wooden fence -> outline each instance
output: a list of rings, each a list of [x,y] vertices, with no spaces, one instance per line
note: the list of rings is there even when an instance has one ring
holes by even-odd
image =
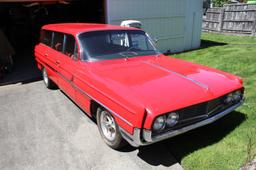
[[[211,8],[207,10],[206,16],[203,20],[203,31],[221,32],[226,33],[239,34],[243,34],[255,36],[256,34],[256,5],[244,4],[230,4],[228,5],[224,5],[224,7],[218,8]]]

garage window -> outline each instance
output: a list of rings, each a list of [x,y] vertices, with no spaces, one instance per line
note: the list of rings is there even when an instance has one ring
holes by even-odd
[[[52,32],[51,31],[43,30],[42,30],[41,35],[41,43],[42,43],[50,47],[51,47],[52,43],[51,45],[52,41]]]
[[[56,32],[54,32],[53,44],[53,48],[58,51],[61,52],[63,51],[63,46],[64,34]]]

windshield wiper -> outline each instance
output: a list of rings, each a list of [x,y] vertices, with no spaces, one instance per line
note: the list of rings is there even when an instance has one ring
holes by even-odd
[[[118,54],[126,58],[128,58],[135,55],[137,55],[139,54],[133,51],[125,51],[123,52],[119,52]],[[129,56],[128,54],[133,54]]]
[[[127,52],[132,50],[133,49],[137,50],[136,49],[136,48],[132,46],[130,47],[125,51]],[[132,52],[134,52],[133,50]]]
[[[125,51],[119,53],[120,55],[126,58],[128,58],[130,57],[126,54],[130,54],[129,53],[134,55],[131,56],[138,55],[138,53],[134,51],[130,51],[133,49],[137,49],[132,46],[130,47]]]

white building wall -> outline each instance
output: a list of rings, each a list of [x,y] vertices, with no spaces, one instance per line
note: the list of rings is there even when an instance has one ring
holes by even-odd
[[[107,8],[107,22],[110,24],[119,25],[123,20],[132,19],[138,20],[142,22],[143,28],[150,34],[152,38],[156,38],[160,41],[157,42],[158,48],[161,52],[166,52],[167,50],[171,50],[171,52],[178,52],[195,48],[199,47],[200,45],[201,26],[197,25],[202,22],[203,0],[106,0]]]
[[[196,49],[196,48],[200,47],[201,41],[202,24],[203,8],[203,0],[185,0],[187,1],[186,6],[186,18],[184,26],[185,30],[184,28],[184,50]]]

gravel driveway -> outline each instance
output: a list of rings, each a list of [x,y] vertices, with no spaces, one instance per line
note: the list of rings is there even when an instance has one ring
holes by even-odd
[[[39,170],[52,169],[56,170],[75,169],[102,169],[106,170],[111,169],[165,169],[183,169],[175,160],[173,156],[167,150],[164,144],[160,143],[138,149],[130,147],[125,148],[123,151],[115,151],[106,146],[100,136],[96,124],[91,120],[68,98],[59,90],[49,90],[45,88],[43,82],[39,81],[34,83],[9,85],[0,87],[0,165],[0,169],[16,170],[25,169],[34,169]]]

